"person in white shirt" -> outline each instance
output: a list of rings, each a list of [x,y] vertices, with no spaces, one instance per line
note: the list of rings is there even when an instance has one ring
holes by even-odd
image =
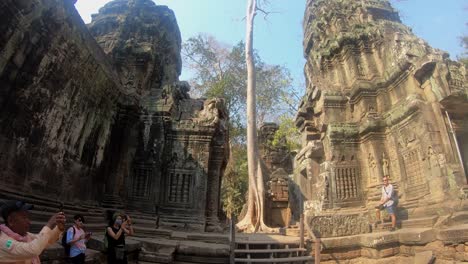
[[[39,256],[46,247],[57,242],[61,233],[64,229],[66,219],[64,213],[60,212],[53,215],[38,234],[29,233],[31,224],[28,211],[34,207],[21,201],[6,201],[0,208],[1,214],[6,224],[0,225],[0,263],[17,264],[40,264]]]
[[[78,214],[74,216],[74,225],[67,230],[66,237],[67,235],[66,241],[70,246],[70,260],[72,264],[84,264],[85,262],[86,244],[89,240],[91,236],[91,233],[86,233],[83,228],[85,220],[83,216]]]
[[[380,216],[380,211],[384,209],[386,209],[391,218],[391,231],[394,231],[396,226],[396,219],[395,208],[394,193],[393,185],[389,183],[389,178],[385,176],[383,179],[382,194],[381,198],[380,203],[376,208],[376,214],[377,222],[380,222],[381,214]]]

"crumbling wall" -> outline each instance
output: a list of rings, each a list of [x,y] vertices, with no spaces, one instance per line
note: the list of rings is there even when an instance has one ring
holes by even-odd
[[[466,145],[468,105],[466,71],[464,65],[450,60],[447,53],[433,48],[413,34],[410,28],[402,24],[397,13],[387,1],[339,1],[307,0],[304,24],[304,54],[307,60],[305,71],[307,82],[307,91],[301,103],[296,122],[303,135],[303,149],[296,158],[296,180],[307,200],[304,205],[306,211],[311,217],[326,216],[333,211],[361,215],[363,211],[370,210],[369,221],[373,222],[373,207],[378,203],[383,176],[387,176],[398,191],[400,198],[400,206],[409,212],[406,217],[434,215],[436,207],[451,199],[463,197],[463,186],[467,184],[466,161]],[[360,233],[367,229],[358,227],[350,230]],[[339,236],[340,232],[330,230],[326,232]],[[450,212],[451,205],[441,206]]]
[[[15,186],[21,190],[40,193],[67,199],[95,199],[100,190],[99,179],[95,177],[95,173],[102,164],[105,150],[108,146],[110,130],[119,104],[122,103],[123,93],[115,73],[105,55],[87,30],[71,1],[35,0],[21,1],[2,1],[0,11],[0,146],[2,150],[0,155],[0,176],[2,183]],[[82,192],[78,189],[92,190],[91,192]],[[80,185],[80,189],[71,187]]]

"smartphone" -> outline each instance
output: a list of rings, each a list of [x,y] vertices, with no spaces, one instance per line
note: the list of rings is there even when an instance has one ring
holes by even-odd
[[[59,208],[59,212],[63,212],[63,208],[64,206],[63,202],[60,202]]]

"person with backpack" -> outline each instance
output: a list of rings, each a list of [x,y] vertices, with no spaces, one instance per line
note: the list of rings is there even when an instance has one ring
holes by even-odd
[[[379,223],[381,218],[380,213],[381,210],[386,209],[387,213],[390,215],[391,219],[391,227],[390,231],[395,231],[396,225],[396,197],[395,192],[393,186],[389,181],[389,177],[384,175],[383,180],[382,193],[380,203],[379,205],[375,207],[376,209],[376,213],[377,223]]]
[[[38,234],[33,234],[29,232],[31,223],[28,211],[33,208],[33,205],[18,201],[11,200],[4,202],[0,209],[1,214],[5,224],[0,225],[0,263],[17,264],[39,264],[40,260],[39,256],[45,248],[56,243],[59,239],[60,234],[64,231],[64,227],[66,220],[65,215],[62,211],[51,216],[47,223]]]
[[[109,264],[127,264],[127,257],[125,249],[125,235],[134,235],[134,231],[132,225],[130,217],[126,215],[121,215],[118,213],[114,213],[112,217],[106,230],[105,237],[105,245],[107,242],[107,252],[108,256],[107,259]]]
[[[74,216],[74,225],[67,230],[66,235],[66,244],[69,246],[65,246],[66,255],[68,250],[69,252],[70,262],[74,264],[84,264],[85,262],[86,242],[91,238],[91,233],[86,233],[83,228],[85,220],[83,216],[78,214]]]

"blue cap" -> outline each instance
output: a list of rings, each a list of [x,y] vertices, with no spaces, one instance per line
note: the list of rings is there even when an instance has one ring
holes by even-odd
[[[6,222],[9,215],[14,212],[19,211],[25,211],[33,209],[34,207],[33,205],[25,203],[21,201],[11,200],[7,200],[9,201],[4,201],[0,208],[0,211],[3,218],[5,222]]]

